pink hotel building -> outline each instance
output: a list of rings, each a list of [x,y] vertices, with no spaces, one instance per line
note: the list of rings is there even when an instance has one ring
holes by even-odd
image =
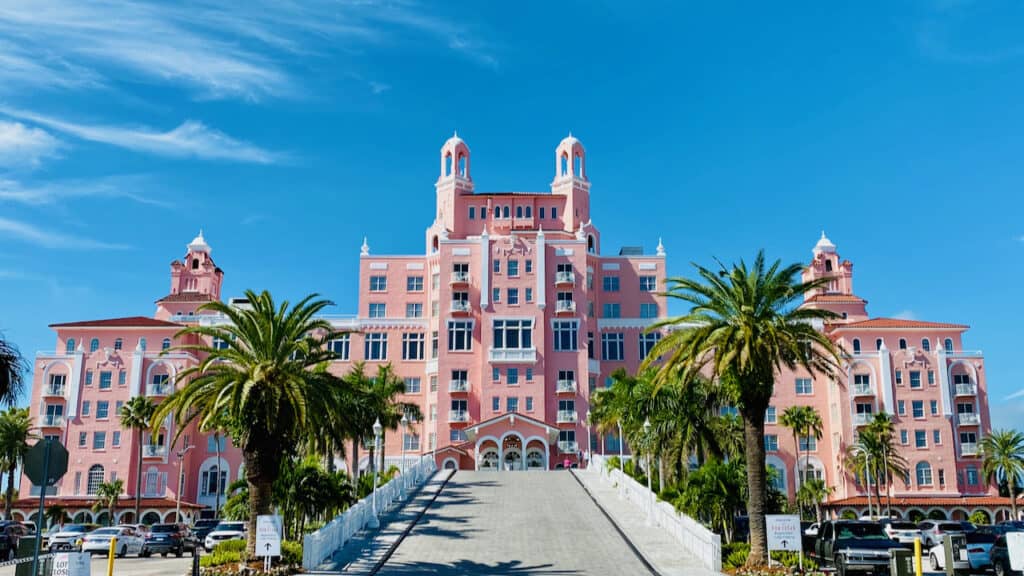
[[[665,298],[659,295],[666,277],[665,252],[659,241],[655,254],[624,247],[617,255],[603,254],[600,231],[590,220],[590,189],[583,146],[570,135],[557,146],[551,192],[475,193],[468,146],[455,135],[441,148],[436,217],[425,233],[423,255],[373,255],[364,240],[359,261],[360,296],[357,316],[330,320],[349,334],[331,343],[340,358],[333,367],[340,375],[362,360],[370,373],[389,362],[408,385],[405,400],[419,404],[425,417],[406,432],[387,435],[388,463],[430,453],[440,466],[463,469],[544,470],[579,462],[588,450],[618,453],[617,438],[592,438],[585,422],[592,390],[607,385],[615,368],[634,370],[660,335],[644,329],[667,315]],[[852,266],[823,235],[803,275],[832,277],[830,288],[808,297],[805,305],[835,310],[843,319],[823,327],[850,352],[845,370],[835,381],[798,373],[780,375],[767,427],[768,464],[778,470],[779,487],[793,496],[798,469],[824,478],[837,488],[831,505],[836,512],[866,509],[865,493],[842,468],[841,452],[873,412],[891,412],[911,473],[891,487],[895,510],[961,516],[979,509],[1004,516],[1007,504],[980,475],[977,440],[990,428],[982,354],[962,349],[963,325],[867,317],[865,301],[852,293]],[[118,519],[131,519],[139,439],[120,427],[116,413],[123,402],[143,393],[158,402],[176,387],[175,374],[200,360],[190,353],[160,353],[177,343],[174,333],[188,324],[224,322],[223,318],[196,310],[202,303],[219,299],[223,275],[201,233],[189,246],[184,258],[171,263],[170,293],[158,300],[154,316],[53,324],[58,349],[36,357],[31,410],[45,434],[61,439],[72,453],[68,472],[52,496],[81,520],[103,520],[88,510],[98,483],[123,477],[129,495],[120,505]],[[173,447],[174,423],[166,421],[158,433],[143,438],[143,522],[171,519],[179,495],[187,514],[211,510],[222,487],[243,475],[239,451],[191,428]],[[814,405],[825,420],[824,438],[801,440],[812,456],[797,462],[791,433],[776,423],[785,407],[797,404]],[[16,508],[27,518],[34,509],[33,498],[23,498]]]

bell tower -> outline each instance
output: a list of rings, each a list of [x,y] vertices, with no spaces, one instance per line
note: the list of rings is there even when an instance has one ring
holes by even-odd
[[[170,291],[168,295],[157,301],[158,306],[157,317],[161,318],[165,315],[188,314],[193,313],[203,303],[220,299],[222,282],[224,273],[213,261],[211,255],[212,249],[206,242],[201,231],[188,245],[186,254],[182,260],[176,260],[171,263]]]
[[[440,153],[440,172],[439,177],[435,185],[437,197],[436,215],[434,224],[432,228],[434,233],[440,234],[444,231],[450,232],[454,230],[456,204],[455,199],[457,195],[473,194],[473,184],[471,176],[470,151],[465,142],[456,133],[443,144]]]
[[[555,176],[551,185],[552,193],[565,196],[566,200],[565,208],[563,212],[563,230],[576,233],[582,225],[590,220],[589,209],[589,193],[590,185],[586,169],[586,152],[580,141],[570,133],[567,137],[561,141],[556,149],[555,160]]]

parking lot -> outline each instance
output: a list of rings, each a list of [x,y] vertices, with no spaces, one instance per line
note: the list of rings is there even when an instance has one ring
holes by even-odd
[[[182,576],[189,573],[192,563],[191,557],[176,558],[172,557],[164,558],[158,556],[149,558],[115,558],[114,573],[118,576]],[[107,566],[107,558],[100,556],[92,558],[91,571],[92,575],[97,576],[106,574]],[[0,567],[0,576],[15,576],[15,570],[14,566]]]

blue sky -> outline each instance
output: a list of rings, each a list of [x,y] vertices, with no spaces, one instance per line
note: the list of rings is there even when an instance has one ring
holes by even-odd
[[[587,147],[595,224],[602,228],[606,250],[641,243],[650,251],[663,236],[672,274],[689,274],[689,263],[751,256],[760,248],[785,261],[806,261],[822,228],[855,265],[855,287],[872,314],[969,323],[967,347],[984,349],[996,425],[1015,425],[1024,415],[1024,375],[1017,344],[1024,235],[1020,150],[1024,149],[1024,3],[950,0],[894,3],[563,3],[272,2],[124,5],[43,0],[0,4],[0,328],[28,354],[55,346],[48,322],[153,313],[153,301],[168,291],[168,266],[201,227],[226,273],[226,296],[254,287],[294,298],[315,290],[338,302],[338,313],[355,310],[358,248],[365,234],[376,253],[419,253],[432,215],[439,146],[456,128],[472,149],[477,190],[546,190],[553,175],[553,148],[570,129]]]

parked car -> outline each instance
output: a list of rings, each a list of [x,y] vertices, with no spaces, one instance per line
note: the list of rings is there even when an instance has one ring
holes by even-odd
[[[889,521],[883,523],[883,529],[888,537],[904,545],[913,545],[916,538],[922,538],[922,533],[918,526],[912,522],[906,521]]]
[[[116,538],[115,547],[115,552],[117,556],[122,558],[130,554],[136,554],[141,555],[144,543],[144,539],[133,526],[118,526],[97,529],[87,534],[83,539],[81,551],[93,554],[110,554],[111,538]]]
[[[137,535],[143,539],[148,535],[149,529],[148,525],[142,524],[120,524],[116,527],[128,527],[133,529],[137,534]]]
[[[217,519],[203,519],[195,522],[195,524],[191,527],[193,532],[199,542],[204,542],[207,535],[215,529],[217,525],[219,525],[221,521]]]
[[[877,574],[887,574],[889,570],[890,549],[900,547],[899,543],[889,538],[877,522],[839,520],[822,522],[815,543],[815,556],[820,565],[834,567],[838,576],[843,576],[852,571],[867,571]]]
[[[996,576],[1024,576],[1024,572],[1011,570],[1009,559],[1006,534],[1011,531],[1015,532],[1019,530],[1010,530],[1002,534],[998,535],[989,552],[990,561]],[[1000,527],[1011,528],[1011,527],[1001,525]]]
[[[7,560],[13,558],[21,539],[29,535],[28,531],[22,523],[11,521],[4,521],[0,523],[0,559]]]
[[[187,525],[178,523],[153,525],[145,538],[141,556],[146,557],[158,553],[165,557],[171,552],[180,558],[187,551],[195,556],[198,542]]]
[[[204,543],[204,547],[207,551],[211,551],[218,543],[229,540],[243,540],[247,538],[247,523],[230,521],[232,522],[220,522],[206,537]]]
[[[98,526],[94,524],[68,524],[60,528],[48,537],[47,547],[50,552],[65,550],[77,550],[80,542],[85,535],[95,530]]]
[[[1020,521],[1008,520],[1009,521],[1004,521],[997,525],[1000,526],[1005,527],[1013,531],[1024,531],[1024,521]]]
[[[992,563],[990,552],[998,536],[993,530],[976,530],[965,533],[968,555],[968,559],[972,571],[983,571],[990,567]],[[944,545],[940,542],[929,550],[928,555],[931,571],[945,571],[945,554]]]
[[[922,544],[925,548],[930,548],[942,543],[944,535],[950,533],[958,533],[963,534],[971,531],[975,528],[973,524],[963,522],[927,520],[918,524],[918,528],[921,530]]]

